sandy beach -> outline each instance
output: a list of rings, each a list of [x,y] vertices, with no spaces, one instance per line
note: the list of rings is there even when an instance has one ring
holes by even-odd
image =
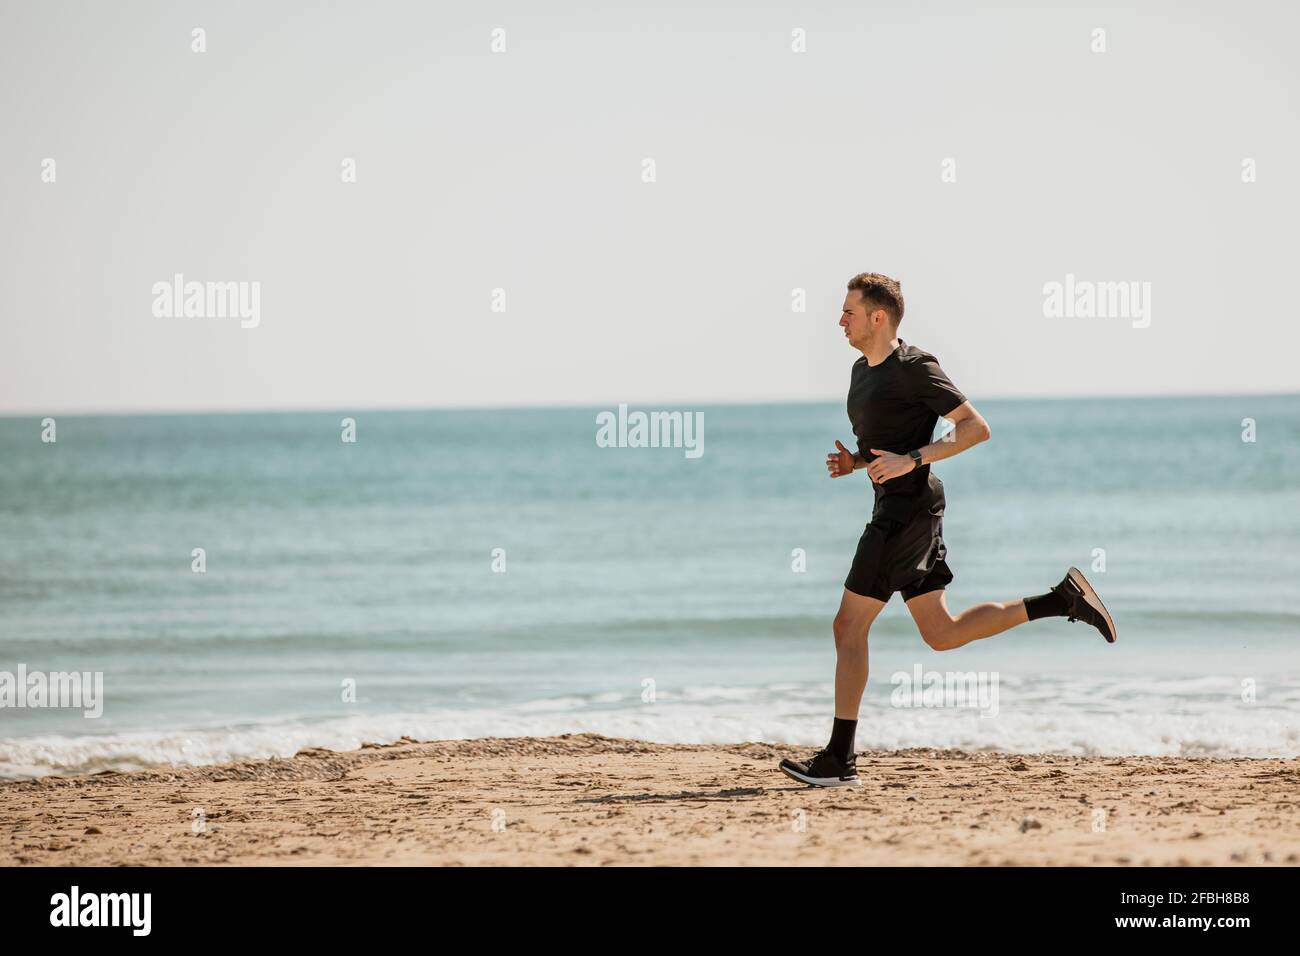
[[[1300,859],[1300,760],[1023,755],[918,749],[860,754],[858,764],[863,787],[827,790],[802,787],[775,770],[777,760],[806,750],[766,744],[664,745],[585,735],[368,745],[354,752],[302,751],[293,757],[205,767],[13,782],[0,785],[0,863],[7,865],[333,865],[337,864],[532,865],[1295,865]]]

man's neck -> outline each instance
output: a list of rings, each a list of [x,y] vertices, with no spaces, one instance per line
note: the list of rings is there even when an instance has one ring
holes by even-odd
[[[877,366],[891,355],[899,346],[899,339],[895,337],[887,342],[862,350],[863,354],[867,361],[869,366]]]

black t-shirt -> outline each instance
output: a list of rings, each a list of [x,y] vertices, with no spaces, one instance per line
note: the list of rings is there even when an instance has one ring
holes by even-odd
[[[872,448],[904,455],[931,442],[938,418],[948,414],[966,401],[966,397],[953,385],[933,355],[906,343],[900,338],[898,347],[883,361],[872,368],[864,355],[853,364],[847,403],[848,415],[858,443],[858,451],[868,463],[880,456],[870,453]],[[875,513],[907,518],[928,495],[930,467],[924,465],[882,484],[872,483],[876,499]]]

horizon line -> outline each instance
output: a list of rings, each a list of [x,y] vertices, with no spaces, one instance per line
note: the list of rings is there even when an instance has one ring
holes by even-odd
[[[62,410],[0,411],[0,420],[52,417],[167,417],[178,416],[298,414],[354,412],[501,411],[530,411],[604,409],[635,405],[654,410],[687,410],[712,408],[842,404],[843,398],[829,399],[707,401],[703,402],[618,401],[612,404],[596,402],[572,402],[526,405],[497,404],[449,405],[392,405],[249,407],[163,408],[159,409],[129,408],[102,410]],[[981,397],[981,402],[1046,402],[1143,400],[1215,398],[1267,398],[1300,396],[1300,391],[1225,392],[1047,395],[1002,395]]]

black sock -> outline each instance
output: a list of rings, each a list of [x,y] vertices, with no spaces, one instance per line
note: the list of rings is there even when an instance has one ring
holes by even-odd
[[[827,748],[831,753],[846,762],[854,755],[854,739],[857,721],[835,717],[831,738]]]
[[[1069,607],[1065,598],[1060,592],[1050,591],[1041,595],[1024,598],[1023,602],[1027,613],[1028,620],[1034,620],[1046,617],[1061,616],[1067,616],[1069,612]]]

